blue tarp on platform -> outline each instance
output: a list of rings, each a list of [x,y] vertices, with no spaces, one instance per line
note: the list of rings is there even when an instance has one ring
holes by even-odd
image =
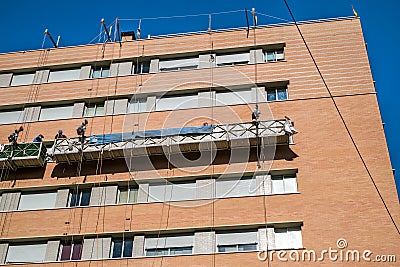
[[[96,135],[90,136],[90,144],[97,145],[113,143],[130,140],[142,139],[152,137],[161,137],[181,135],[196,135],[211,134],[215,126],[213,125],[209,125],[207,126],[202,126],[194,127],[196,126],[189,127],[177,128],[173,128],[158,130],[154,130],[140,131],[129,133],[120,133],[114,134]]]

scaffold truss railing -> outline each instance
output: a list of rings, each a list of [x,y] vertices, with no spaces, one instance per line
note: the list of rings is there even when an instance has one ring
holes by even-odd
[[[46,147],[40,142],[35,142],[31,143],[23,143],[2,145],[0,151],[0,169],[9,169],[16,170],[17,168],[32,167],[40,167],[44,166],[47,152]]]
[[[219,125],[215,125],[210,134],[192,134],[165,136],[156,136],[128,139],[120,141],[107,143],[91,142],[89,136],[82,141],[80,138],[65,138],[55,140],[53,147],[48,152],[50,157],[59,163],[70,163],[85,160],[97,160],[101,157],[103,159],[115,159],[127,156],[159,155],[169,153],[201,151],[213,149],[229,149],[250,147],[259,144],[267,145],[288,144],[290,140],[290,136],[295,132],[292,121],[286,119],[279,119],[256,122],[244,122]]]

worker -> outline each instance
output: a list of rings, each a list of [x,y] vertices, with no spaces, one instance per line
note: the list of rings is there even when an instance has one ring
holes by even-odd
[[[76,130],[79,137],[80,142],[83,143],[85,139],[85,133],[87,126],[88,122],[86,118],[82,124],[76,129],[78,130]]]
[[[258,107],[256,107],[256,108],[252,113],[252,122],[255,126],[258,122],[259,116],[260,116],[260,112],[258,111]]]
[[[55,139],[66,138],[67,138],[66,135],[64,135],[62,130],[60,129],[57,134],[56,133]]]
[[[23,127],[21,125],[20,128],[15,130],[14,132],[9,135],[8,139],[10,143],[14,146],[18,145],[17,144],[18,137],[19,133],[23,131]]]
[[[44,136],[41,134],[38,135],[38,136],[34,138],[33,142],[43,142],[43,140]]]

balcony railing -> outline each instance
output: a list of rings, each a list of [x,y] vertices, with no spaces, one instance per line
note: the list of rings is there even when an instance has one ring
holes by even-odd
[[[122,158],[126,156],[134,156],[157,155],[169,153],[201,151],[213,149],[229,149],[253,147],[259,144],[265,145],[288,144],[294,131],[292,122],[287,119],[259,121],[257,126],[254,122],[245,122],[211,126],[207,126],[210,132],[205,131],[199,127],[200,131],[184,131],[185,128],[180,129],[183,130],[172,135],[170,129],[151,131],[144,131],[139,134],[135,133],[131,133],[97,136],[96,138],[90,137],[85,138],[83,141],[78,138],[73,138],[57,139],[54,143],[53,147],[48,151],[50,157],[59,163],[70,163],[85,160],[111,159]]]

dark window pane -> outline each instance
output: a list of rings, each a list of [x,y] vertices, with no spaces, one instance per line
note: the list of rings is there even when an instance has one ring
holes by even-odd
[[[155,250],[153,249],[147,249],[146,252],[146,256],[155,256]]]
[[[242,245],[238,245],[238,251],[252,251],[257,250],[257,245],[255,244],[240,244]]]
[[[287,93],[286,89],[279,89],[278,92],[278,100],[286,100],[287,98]]]
[[[276,99],[276,91],[274,90],[268,90],[267,93],[267,101],[275,101]]]
[[[80,260],[81,258],[82,247],[82,243],[74,243],[73,248],[73,250],[71,260]]]
[[[182,247],[180,248],[171,248],[170,251],[170,255],[177,255],[192,254],[192,247]]]
[[[275,53],[274,51],[271,51],[267,52],[267,60],[268,62],[273,61],[275,61]]]
[[[125,240],[124,245],[123,257],[132,257],[133,240],[131,239],[127,240]]]
[[[80,206],[89,206],[90,198],[90,190],[85,190],[81,192],[83,193],[82,194]]]
[[[63,245],[62,250],[62,252],[60,260],[63,261],[70,260],[71,250],[71,244],[65,244],[67,245]]]
[[[120,241],[114,241],[114,245],[113,250],[112,258],[120,258],[122,253],[122,240],[118,240]]]
[[[76,192],[72,192],[71,196],[70,205],[68,206],[73,207],[77,206],[79,197],[79,194]]]
[[[142,68],[142,72],[140,73],[149,73],[150,66],[150,62],[145,62],[141,63],[143,64]]]
[[[237,249],[236,245],[225,245],[223,246],[218,246],[218,252],[232,252],[237,251]]]

